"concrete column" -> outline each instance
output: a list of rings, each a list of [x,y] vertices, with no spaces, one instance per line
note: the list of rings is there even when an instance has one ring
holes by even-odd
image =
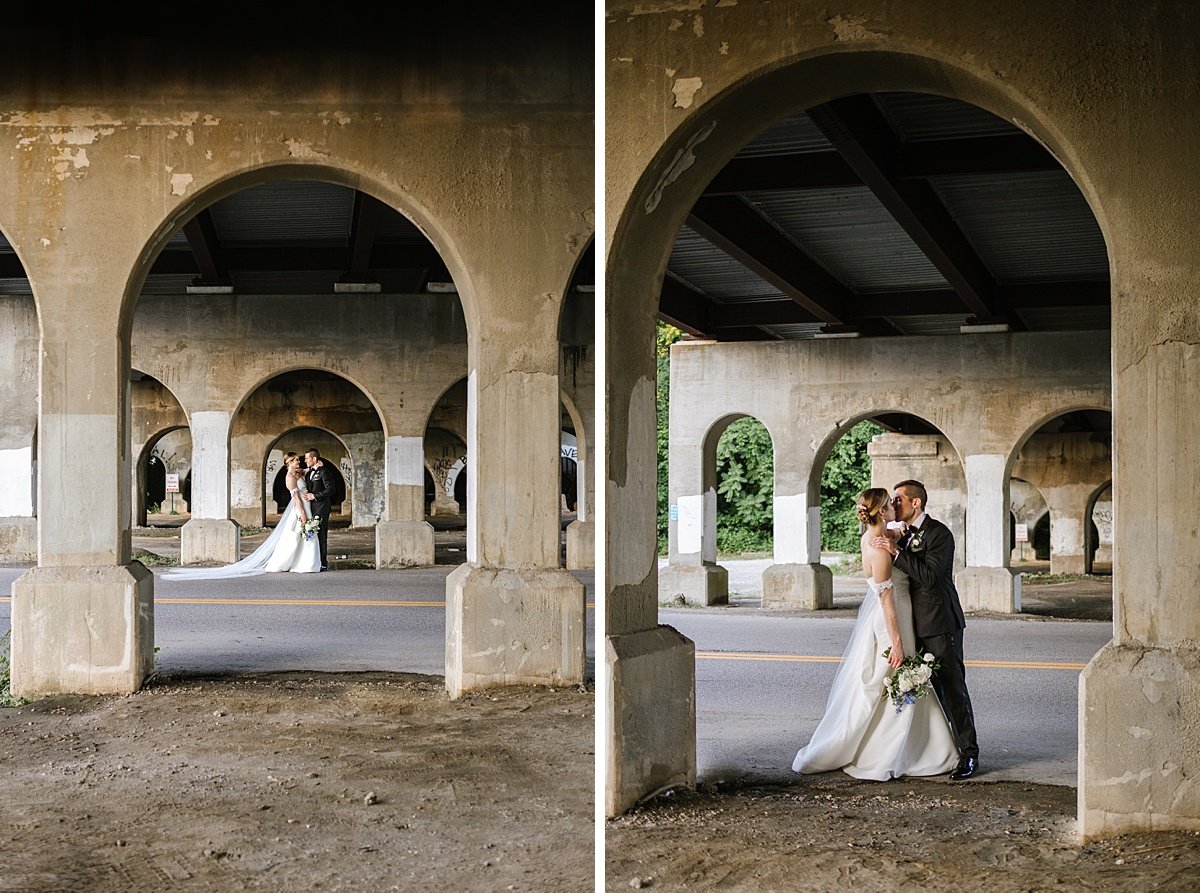
[[[781,432],[774,443],[774,499],[773,503],[774,535],[774,563],[763,572],[763,608],[790,608],[806,610],[828,609],[833,606],[833,573],[820,562],[820,516],[819,494],[812,491],[814,453],[803,435],[789,437]]]
[[[191,517],[181,529],[181,564],[188,565],[201,562],[223,564],[235,562],[239,557],[240,532],[236,523],[229,518],[230,500],[230,413],[223,411],[194,411],[190,416],[192,443],[192,486]]]
[[[1051,555],[1051,574],[1082,574],[1086,572],[1086,529],[1090,518],[1086,517],[1089,496],[1097,489],[1093,483],[1046,488],[1045,496],[1050,512]]]
[[[1172,276],[1159,277],[1168,257],[1157,258],[1144,284],[1114,282],[1113,331],[1114,409],[1113,429],[1114,565],[1114,639],[1095,656],[1081,675],[1079,707],[1080,739],[1078,803],[1082,839],[1151,830],[1200,829],[1200,732],[1196,706],[1200,701],[1200,611],[1196,610],[1195,590],[1200,568],[1194,469],[1200,466],[1200,416],[1188,410],[1200,401],[1200,312],[1194,298],[1194,246],[1185,239],[1188,261],[1171,259]],[[1174,307],[1173,314],[1161,313],[1159,307]]]
[[[382,431],[371,431],[362,433],[341,435],[346,446],[352,474],[345,476],[349,493],[351,516],[351,526],[356,528],[376,526],[385,517],[386,491],[386,452],[385,439]],[[421,483],[422,500],[419,511],[423,512],[423,477]],[[423,514],[418,516],[423,522]]]
[[[386,483],[386,519],[376,524],[376,567],[401,567],[434,564],[434,543],[432,526],[424,520],[424,442],[421,436],[388,436],[386,443],[385,467]]]
[[[605,776],[605,811],[610,817],[631,808],[646,794],[673,785],[696,784],[695,645],[671,627],[657,625],[656,484],[656,426],[654,332],[652,321],[630,347],[629,332],[610,325],[607,337],[608,356],[628,357],[630,362],[609,365],[606,407],[607,494],[605,508],[609,522],[605,524],[606,637],[603,704],[608,760]]]
[[[582,683],[584,671],[584,586],[559,566],[560,519],[559,496],[560,428],[561,418],[557,332],[531,333],[527,318],[518,326],[499,325],[471,338],[468,384],[468,433],[467,561],[447,578],[446,684],[452,698],[476,688],[499,684]],[[555,317],[540,321],[550,329]]]
[[[697,407],[677,396],[669,402],[669,488],[668,565],[660,571],[658,582],[659,599],[666,602],[682,597],[687,604],[704,606],[728,602],[728,571],[717,563],[716,447],[726,424],[700,429],[693,422]]]
[[[1008,470],[1006,457],[998,454],[975,454],[965,456],[964,463],[967,491],[966,536],[966,567],[957,573],[955,581],[964,611],[987,611],[999,613],[1013,613],[1020,610],[1020,577],[1013,575],[1007,566],[1009,528]]]
[[[39,564],[12,584],[11,691],[25,699],[56,693],[130,693],[139,687],[153,665],[153,577],[139,562],[130,563],[130,449],[128,425],[128,351],[118,338],[117,311],[108,316],[99,301],[85,314],[48,312],[43,316],[39,421]],[[78,306],[67,293],[48,280],[41,293],[45,308]]]
[[[5,486],[0,489],[0,559],[15,561],[27,561],[36,556],[37,546],[37,523],[33,513],[32,445],[6,449],[0,448],[0,479],[5,480]]]

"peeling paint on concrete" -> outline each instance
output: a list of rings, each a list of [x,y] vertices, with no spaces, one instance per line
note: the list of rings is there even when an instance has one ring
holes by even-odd
[[[170,180],[172,188],[172,194],[181,196],[186,194],[188,188],[195,178],[190,174],[184,173],[176,173],[171,176]]]
[[[190,127],[185,132],[185,139],[186,143],[190,146],[194,146],[195,142],[194,132]]]
[[[885,39],[889,36],[886,32],[871,31],[866,25],[869,18],[865,15],[852,15],[846,16],[838,15],[826,20],[827,24],[833,28],[835,41],[843,41],[847,42]]]
[[[719,46],[719,54],[724,55],[728,55],[729,45],[727,41],[722,41]]]
[[[676,18],[672,19],[668,26],[668,31],[673,32],[677,31],[683,27],[683,19]]]
[[[287,146],[289,155],[294,158],[303,158],[326,157],[327,153],[319,151],[313,148],[311,141],[295,139],[286,139],[282,142]]]
[[[333,112],[322,112],[320,115],[323,125],[328,125],[331,119],[339,125],[344,127],[352,120],[350,116],[341,111],[335,111]]]
[[[1145,769],[1138,773],[1127,771],[1122,775],[1118,777],[1111,777],[1101,782],[1105,786],[1123,785],[1130,783],[1140,784],[1150,778],[1154,773],[1149,769]]]
[[[127,154],[123,157],[134,160],[141,160],[141,156],[133,154]]]
[[[660,203],[663,190],[674,182],[689,168],[694,164],[696,159],[694,152],[695,147],[708,138],[716,127],[716,120],[710,122],[690,138],[685,147],[677,152],[667,169],[653,189],[646,201],[646,214],[652,213]]]
[[[1128,731],[1131,737],[1138,739],[1149,738],[1153,736],[1153,733],[1149,730],[1141,727],[1131,726]]]
[[[616,57],[611,60],[615,63],[624,63],[628,64],[633,62],[633,57]]]
[[[716,8],[729,7],[737,6],[738,0],[719,0],[716,4]]]
[[[632,17],[644,15],[650,15],[671,12],[694,12],[703,8],[707,0],[687,0],[687,2],[667,2],[636,5],[629,14]]]
[[[211,149],[204,152],[206,160],[213,160],[213,153]]]
[[[70,147],[64,147],[59,149],[58,153],[54,158],[53,168],[57,179],[62,181],[70,177],[81,178],[85,170],[90,164],[87,154],[86,149],[81,147],[73,151]]]
[[[201,122],[202,126],[214,126],[219,125],[221,119],[209,114],[205,114]]]
[[[696,37],[703,37],[704,33],[704,21],[702,16],[698,15],[694,17],[693,24],[693,31]]]
[[[690,108],[693,103],[695,94],[703,87],[703,81],[700,77],[678,78],[672,86],[672,91],[675,97],[673,107],[685,109]]]

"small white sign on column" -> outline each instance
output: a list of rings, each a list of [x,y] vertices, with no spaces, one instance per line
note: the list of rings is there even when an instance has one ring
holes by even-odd
[[[679,555],[699,554],[702,549],[703,512],[703,503],[704,497],[700,495],[678,497],[678,503],[677,542]]]

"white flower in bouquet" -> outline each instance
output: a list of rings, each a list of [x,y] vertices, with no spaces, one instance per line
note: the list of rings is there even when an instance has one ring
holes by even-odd
[[[310,539],[315,535],[319,528],[320,524],[320,519],[315,517],[304,522],[301,526],[301,533],[306,540]]]
[[[939,667],[932,654],[926,652],[923,656],[913,655],[905,658],[897,669],[890,673],[885,682],[883,694],[895,707],[897,713],[901,712],[904,706],[911,704],[929,692],[932,675]],[[890,647],[882,652],[885,659],[890,655]]]

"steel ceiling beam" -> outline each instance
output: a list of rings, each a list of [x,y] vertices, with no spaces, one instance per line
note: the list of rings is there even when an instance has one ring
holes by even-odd
[[[349,248],[310,246],[263,246],[257,247],[223,246],[221,256],[225,270],[257,272],[321,271],[340,272],[350,268]],[[390,245],[376,244],[372,252],[370,265],[375,271],[390,270],[414,270],[429,269],[439,276],[448,274],[440,257],[432,246]],[[172,250],[161,252],[152,267],[150,275],[196,273],[199,268],[192,252]]]
[[[710,334],[709,314],[712,303],[706,296],[680,281],[668,275],[664,279],[658,307],[658,318],[693,336],[702,337]]]
[[[184,225],[183,230],[199,273],[197,284],[226,285],[230,282],[228,267],[225,263],[222,248],[210,210],[206,208],[200,211]]]
[[[929,183],[924,180],[905,180],[900,175],[901,144],[890,124],[869,96],[860,95],[836,100],[809,110],[809,116],[870,190],[958,294],[967,310],[981,321],[994,321],[1004,316],[999,305],[993,278]]]
[[[747,202],[735,196],[701,197],[693,208],[685,223],[689,228],[773,286],[818,320],[829,325],[851,325],[846,302],[851,293],[836,279],[778,230]]]
[[[368,282],[370,261],[375,244],[379,218],[383,207],[378,200],[360,191],[355,191],[350,240],[350,262],[345,281],[354,282]]]
[[[970,138],[952,138],[900,144],[895,175],[901,180],[1039,172],[1063,170],[1057,160],[1034,139],[1023,134]],[[864,186],[864,181],[836,150],[735,158],[728,162],[704,190],[705,195],[725,195],[761,191],[792,191]]]

